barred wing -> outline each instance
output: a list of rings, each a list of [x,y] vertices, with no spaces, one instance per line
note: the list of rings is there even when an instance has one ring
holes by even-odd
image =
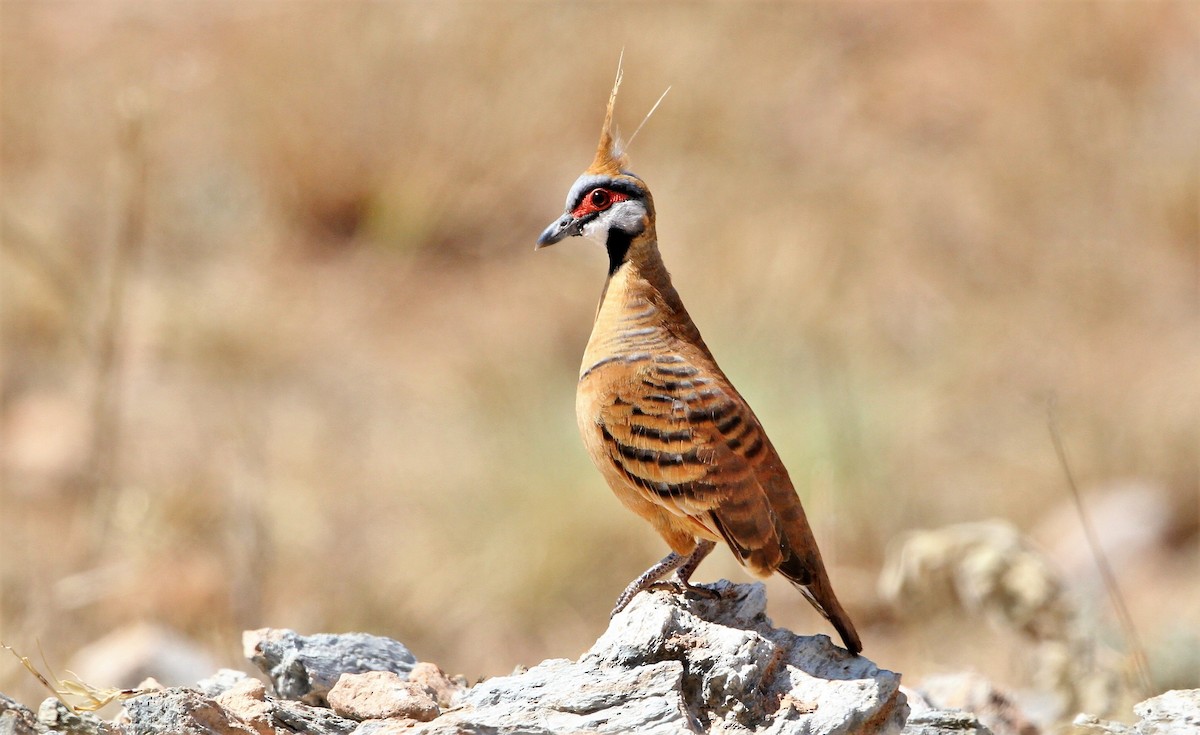
[[[618,388],[600,412],[600,430],[609,461],[641,496],[678,516],[688,516],[727,542],[742,563],[761,575],[769,574],[780,563],[782,528],[768,488],[762,482],[780,475],[796,507],[798,502],[775,453],[753,412],[723,376],[703,369],[679,355],[659,355],[638,370],[635,377]]]

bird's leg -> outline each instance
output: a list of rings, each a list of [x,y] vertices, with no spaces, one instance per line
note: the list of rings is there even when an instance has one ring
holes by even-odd
[[[610,617],[614,616],[624,609],[639,592],[648,589],[664,576],[670,573],[686,563],[692,556],[685,557],[672,552],[651,567],[629,584],[619,597]]]
[[[700,540],[694,550],[686,557],[673,552],[669,554],[629,584],[619,597],[610,617],[614,616],[626,607],[639,592],[661,586],[666,586],[678,592],[690,591],[706,597],[719,597],[717,593],[707,588],[690,584],[690,577],[701,562],[715,547],[715,543],[708,540]],[[674,571],[676,572],[676,581],[664,582],[661,578]]]
[[[679,586],[684,590],[713,599],[717,599],[721,596],[715,591],[706,587],[690,584],[690,578],[692,574],[703,560],[715,547],[715,542],[708,540],[700,540],[693,551],[677,569],[676,574]]]

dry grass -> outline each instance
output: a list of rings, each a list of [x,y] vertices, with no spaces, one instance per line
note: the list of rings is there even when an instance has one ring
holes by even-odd
[[[614,502],[581,450],[572,418],[574,377],[602,276],[602,257],[573,243],[533,256],[532,242],[588,160],[620,48],[628,69],[617,116],[630,130],[668,83],[675,88],[631,150],[634,168],[655,189],[664,257],[707,340],[760,415],[796,478],[872,659],[907,674],[973,665],[1020,687],[1005,638],[965,621],[923,627],[891,619],[873,589],[885,546],[904,530],[1000,516],[1029,529],[1068,498],[1044,419],[1052,395],[1084,494],[1128,477],[1162,488],[1175,522],[1166,542],[1129,561],[1131,607],[1150,651],[1200,632],[1200,593],[1195,588],[1200,430],[1200,214],[1200,13],[1194,3],[667,5],[7,2],[0,6],[3,366],[0,375],[0,637],[22,649],[39,637],[52,662],[125,621],[152,619],[180,628],[235,664],[239,630],[273,624],[309,631],[362,629],[403,639],[419,656],[473,677],[580,651],[601,631],[614,594],[662,552],[662,543]],[[786,585],[771,588],[777,623],[826,631]],[[699,577],[741,576],[728,558],[712,559]],[[20,668],[0,664],[0,691],[19,691]]]

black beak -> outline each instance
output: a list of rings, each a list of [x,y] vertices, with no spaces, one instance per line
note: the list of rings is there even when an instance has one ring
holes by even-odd
[[[554,244],[568,237],[581,235],[585,218],[575,219],[568,212],[551,224],[542,232],[536,243],[535,250]]]

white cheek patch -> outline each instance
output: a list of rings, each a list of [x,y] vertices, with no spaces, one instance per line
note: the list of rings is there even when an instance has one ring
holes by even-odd
[[[647,212],[643,202],[635,200],[628,200],[614,205],[606,214],[610,214],[610,227],[615,227],[636,236],[644,229],[643,218]]]
[[[607,218],[609,213],[605,212],[582,227],[582,235],[593,242],[602,246],[606,244],[609,225]]]
[[[646,210],[643,202],[635,200],[627,200],[616,204],[582,227],[582,235],[600,245],[606,245],[609,231],[614,228],[627,232],[634,236],[640,233],[644,228],[643,220]]]

